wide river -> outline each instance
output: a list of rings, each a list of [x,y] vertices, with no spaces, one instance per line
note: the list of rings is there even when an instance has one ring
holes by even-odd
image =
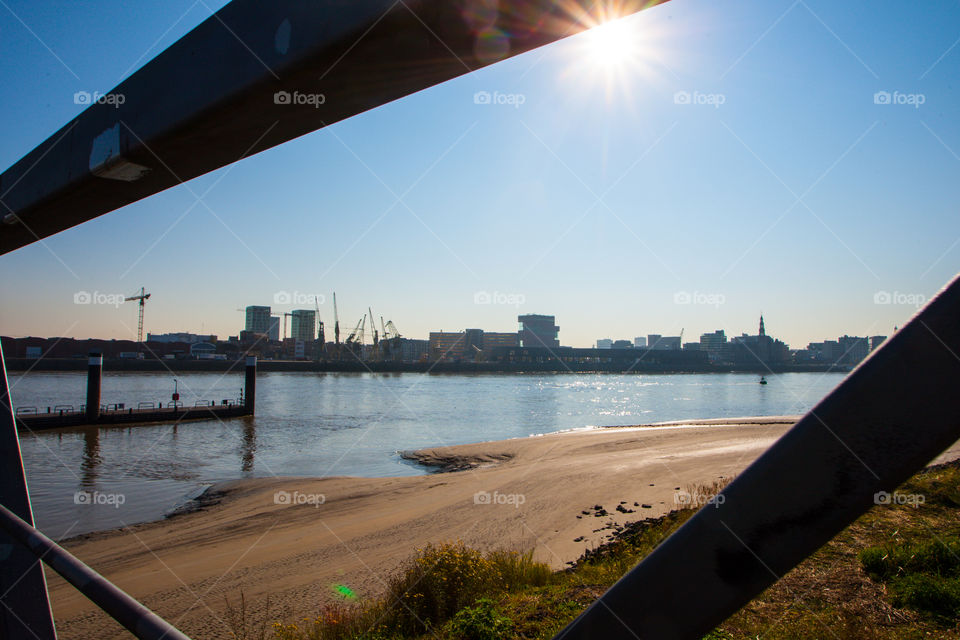
[[[214,482],[240,478],[270,476],[394,476],[426,473],[425,469],[402,460],[397,451],[519,437],[593,426],[629,425],[681,419],[793,414],[804,413],[844,378],[840,373],[795,373],[766,376],[770,384],[760,385],[755,374],[674,374],[670,375],[568,374],[483,375],[263,373],[258,375],[256,416],[231,420],[92,429],[72,429],[21,435],[21,445],[37,526],[52,537],[59,538],[156,519],[193,498]],[[85,402],[85,372],[10,374],[11,395],[15,406],[52,406]],[[104,374],[103,404],[123,402],[128,406],[169,399],[174,387],[173,375],[150,373]],[[237,398],[243,374],[192,373],[175,376],[182,401],[189,407],[198,399]]]

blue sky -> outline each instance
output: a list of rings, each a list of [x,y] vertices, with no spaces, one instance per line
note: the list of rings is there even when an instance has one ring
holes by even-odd
[[[956,274],[960,260],[960,87],[960,3],[790,2],[676,0],[624,20],[629,46],[616,61],[596,55],[600,38],[580,35],[427,90],[230,166],[2,257],[0,334],[20,336],[134,337],[136,307],[73,304],[76,292],[132,293],[144,285],[153,295],[146,308],[146,330],[238,333],[247,304],[271,304],[279,292],[326,296],[320,314],[332,326],[332,292],[336,290],[342,327],[353,326],[370,305],[409,337],[425,337],[430,330],[515,330],[517,313],[555,313],[563,345],[588,346],[598,339],[685,332],[685,341],[721,327],[730,335],[754,331],[762,311],[770,333],[797,347],[829,336],[887,334]],[[107,91],[221,6],[215,2],[16,2],[0,7],[0,135],[0,165],[9,166],[83,109],[72,99],[75,91]],[[477,91],[487,93],[522,104],[476,104]],[[889,92],[892,104],[877,104],[876,92]],[[312,305],[273,305],[279,310]]]

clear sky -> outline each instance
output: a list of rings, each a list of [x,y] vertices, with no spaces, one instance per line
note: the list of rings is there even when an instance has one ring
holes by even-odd
[[[242,326],[244,305],[267,304],[284,311],[313,304],[274,305],[275,294],[324,295],[320,316],[332,327],[332,292],[336,290],[342,328],[354,325],[369,305],[410,337],[425,337],[430,330],[515,330],[517,313],[555,314],[563,345],[590,346],[596,339],[685,332],[685,341],[715,329],[754,333],[761,311],[769,333],[795,346],[840,335],[888,334],[957,272],[960,261],[960,3],[675,0],[624,20],[602,37],[586,34],[525,54],[309,135],[82,225],[0,258],[0,334],[135,338],[137,307],[74,303],[75,293],[128,294],[147,288],[146,332],[187,331],[235,335]],[[5,169],[84,109],[74,102],[75,91],[106,92],[224,4],[201,0],[63,2],[4,0],[0,12],[0,163]],[[482,90],[509,104],[477,104],[475,95]]]

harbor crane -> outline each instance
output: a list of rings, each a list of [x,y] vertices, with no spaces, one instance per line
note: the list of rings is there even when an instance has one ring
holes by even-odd
[[[399,361],[402,357],[401,342],[401,336],[392,320],[383,325],[383,333],[381,337],[381,342],[387,355],[392,355],[394,359]],[[382,316],[381,321],[382,324]]]
[[[145,301],[150,298],[151,294],[145,294],[145,287],[141,287],[139,294],[128,297],[123,300],[128,301],[138,301],[139,310],[138,317],[138,323],[137,340],[138,346],[142,347],[143,337],[143,327],[144,315]]]
[[[345,344],[348,350],[358,358],[362,356],[362,348],[364,337],[366,315],[365,313],[354,329],[346,339]]]

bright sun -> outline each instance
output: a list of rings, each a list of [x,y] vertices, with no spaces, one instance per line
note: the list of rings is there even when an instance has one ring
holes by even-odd
[[[596,66],[610,70],[614,67],[618,67],[628,64],[637,55],[636,33],[625,20],[615,20],[598,25],[586,32],[585,36],[587,40],[587,55]]]

